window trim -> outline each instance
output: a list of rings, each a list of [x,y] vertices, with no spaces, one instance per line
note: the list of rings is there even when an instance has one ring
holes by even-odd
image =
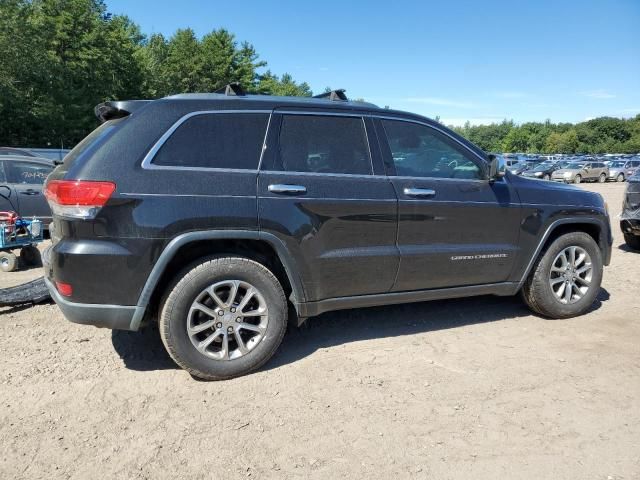
[[[356,112],[352,113],[323,111],[281,110],[276,109],[274,113],[280,115],[280,122],[277,133],[277,155],[279,159],[281,153],[280,148],[280,138],[282,131],[282,122],[286,115],[302,115],[313,116],[336,117],[348,117],[357,118],[361,120],[366,145],[369,156],[370,172],[366,174],[326,172],[308,172],[293,170],[285,170],[283,165],[283,170],[261,170],[261,172],[280,173],[295,175],[318,175],[343,177],[344,176],[360,178],[370,178],[376,176],[381,176],[375,174],[373,155],[372,149],[365,119],[367,117],[371,117],[371,115]]]
[[[406,119],[390,116],[374,116],[380,120],[389,120],[421,125],[444,135],[452,141],[456,145],[461,146],[464,152],[468,152],[474,157],[480,161],[482,165],[478,165],[478,163],[470,159],[479,168],[481,173],[486,177],[482,178],[464,178],[446,177],[418,176],[398,175],[392,157],[391,160],[391,168],[393,168],[393,173],[387,172],[388,178],[409,179],[440,180],[453,181],[476,182],[486,182],[490,179],[486,178],[487,172],[487,160],[481,156],[476,152],[447,132],[435,126],[425,122],[412,119]],[[384,134],[384,141],[391,154],[387,132],[382,121],[379,124]],[[387,160],[384,165],[388,165]]]
[[[257,173],[259,171],[267,144],[267,137],[273,113],[273,109],[247,110],[234,109],[232,110],[204,110],[191,112],[180,117],[154,144],[144,157],[141,164],[142,169],[147,170],[168,170],[191,171],[216,171]],[[165,143],[181,125],[191,118],[200,115],[223,114],[257,114],[255,113],[267,114],[268,118],[259,158],[256,169],[240,169],[221,167],[196,167],[173,165],[157,165],[153,163],[155,156]]]

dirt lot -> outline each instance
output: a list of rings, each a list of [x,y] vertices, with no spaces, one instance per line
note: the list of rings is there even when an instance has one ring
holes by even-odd
[[[620,183],[584,187],[605,194],[612,211],[615,240],[612,264],[606,271],[600,299],[588,316],[562,321],[548,321],[530,314],[517,298],[486,297],[332,313],[311,320],[308,328],[288,334],[277,356],[261,372],[222,383],[199,382],[177,369],[164,352],[155,329],[138,333],[116,332],[74,325],[64,320],[55,305],[0,311],[0,477],[5,478],[336,478],[562,478],[625,479],[640,478],[640,254],[626,250],[616,223],[625,186]],[[1,274],[2,285],[9,285],[9,274]]]

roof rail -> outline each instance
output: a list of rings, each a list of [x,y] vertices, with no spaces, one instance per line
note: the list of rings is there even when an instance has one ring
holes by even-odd
[[[322,99],[328,99],[331,101],[348,101],[346,94],[346,89],[337,89],[314,96],[313,98]]]
[[[215,91],[214,93],[223,94],[227,96],[245,96],[246,94],[245,90],[244,90],[239,82],[231,82],[225,86]]]

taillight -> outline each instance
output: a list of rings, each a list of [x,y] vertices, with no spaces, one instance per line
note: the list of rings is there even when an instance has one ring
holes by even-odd
[[[44,193],[46,197],[54,215],[71,218],[82,219],[91,219],[95,217],[101,208],[109,199],[117,187],[113,182],[66,180],[53,180],[47,183]]]
[[[58,291],[61,295],[69,297],[73,294],[73,289],[71,285],[67,283],[56,281],[55,283]]]

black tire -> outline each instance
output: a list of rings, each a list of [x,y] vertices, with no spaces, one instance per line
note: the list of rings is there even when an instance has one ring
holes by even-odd
[[[543,177],[543,180],[549,181],[551,178],[549,174],[545,174]]]
[[[159,327],[162,340],[169,354],[177,364],[194,376],[206,380],[223,380],[243,375],[259,368],[271,358],[281,343],[287,328],[287,302],[281,285],[273,273],[261,264],[247,258],[246,257],[214,257],[199,261],[186,269],[179,277],[177,284],[170,290],[161,308]],[[239,358],[228,360],[218,360],[207,356],[196,349],[187,332],[187,323],[190,309],[192,304],[205,288],[222,281],[235,280],[249,283],[258,289],[268,308],[268,321],[264,335],[258,344]]]
[[[603,267],[601,251],[591,236],[582,232],[574,232],[560,236],[555,240],[540,254],[522,289],[522,297],[530,309],[539,314],[546,317],[556,319],[573,317],[583,314],[591,307],[599,292],[602,279]],[[564,304],[557,299],[549,284],[549,280],[552,264],[557,255],[564,249],[571,246],[582,247],[590,255],[593,270],[590,287],[581,299],[574,303]]]
[[[576,175],[574,179],[574,183],[576,184],[580,184],[582,179],[581,175]]]
[[[606,175],[605,173],[601,173],[598,179],[599,184],[600,183],[605,183],[606,181]]]
[[[619,182],[624,182],[625,178],[623,173],[621,173],[616,177],[616,181]]]
[[[20,251],[20,258],[24,264],[24,265],[29,266],[41,266],[41,257],[40,252],[35,246],[30,245],[23,247]]]
[[[640,250],[640,237],[635,235],[627,234],[625,232],[624,236],[625,242],[629,248],[636,250]]]
[[[2,251],[0,254],[0,270],[7,272],[11,272],[15,270],[17,266],[17,259],[16,255],[11,252]]]

